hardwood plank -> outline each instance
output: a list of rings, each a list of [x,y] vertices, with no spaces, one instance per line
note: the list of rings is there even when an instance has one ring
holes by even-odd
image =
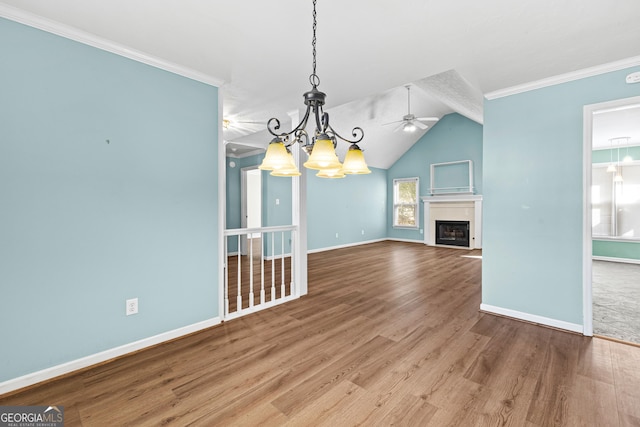
[[[637,347],[630,346],[618,343],[609,342],[611,352],[614,377],[616,388],[617,408],[620,413],[620,417],[625,423],[633,425],[638,420],[640,420],[640,352]]]
[[[578,350],[588,338],[572,334],[566,334],[562,336],[552,333],[543,360],[544,369],[540,372],[526,419],[538,425],[568,425],[568,414],[571,409],[569,403],[572,392],[583,392],[575,388],[575,383],[577,368]]]
[[[325,393],[312,401],[300,411],[290,417],[288,421],[284,425],[289,427],[300,426],[345,425],[345,418],[346,410],[357,401],[363,399],[366,393],[363,389],[347,380],[341,380],[333,387]],[[339,414],[339,421],[336,425],[335,418]]]
[[[388,350],[393,344],[393,342],[383,337],[378,336],[364,344],[353,349],[344,356],[338,359],[324,370],[310,377],[304,382],[288,391],[272,401],[273,405],[282,411],[285,415],[290,416],[301,409],[307,404],[325,393],[339,381],[345,379],[363,364],[370,360],[376,353]]]
[[[575,382],[575,387],[580,390],[580,393],[570,393],[570,407],[576,409],[569,411],[567,418],[568,425],[583,426],[615,426],[619,425],[619,417],[616,402],[615,386],[583,375],[577,375]]]

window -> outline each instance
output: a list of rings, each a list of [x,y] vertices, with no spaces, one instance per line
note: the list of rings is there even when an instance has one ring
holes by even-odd
[[[393,184],[394,210],[393,227],[418,228],[419,224],[418,215],[418,178],[406,178],[402,179],[394,179]]]
[[[622,179],[621,183],[613,181],[617,173],[607,172],[605,167],[594,165],[592,176],[592,234],[594,238],[600,237],[628,239],[640,239],[640,164],[620,164],[617,168]]]

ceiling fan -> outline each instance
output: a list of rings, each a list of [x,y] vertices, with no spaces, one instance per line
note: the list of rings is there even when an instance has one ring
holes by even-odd
[[[231,118],[223,118],[222,124],[223,128],[223,131],[233,131],[237,132],[241,134],[248,134],[253,133],[259,131],[262,127],[266,126],[266,122],[252,121],[244,121]]]
[[[440,120],[436,117],[421,117],[419,118],[412,114],[410,110],[410,85],[404,86],[407,90],[408,100],[408,113],[400,120],[388,123],[383,124],[383,126],[399,123],[399,125],[392,131],[396,132],[401,129],[406,132],[414,132],[418,128],[423,130],[429,128],[429,126],[423,122],[432,122]]]

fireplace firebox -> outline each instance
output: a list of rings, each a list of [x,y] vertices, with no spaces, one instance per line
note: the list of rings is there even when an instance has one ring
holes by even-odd
[[[439,245],[445,245],[466,247],[470,247],[469,221],[445,221],[435,220],[436,229],[435,238],[435,243]]]

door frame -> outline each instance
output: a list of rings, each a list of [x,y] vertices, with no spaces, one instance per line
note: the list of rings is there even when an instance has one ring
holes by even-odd
[[[247,188],[248,184],[247,176],[249,171],[255,170],[259,170],[259,165],[255,165],[242,168],[241,169],[241,228],[247,228],[248,208],[248,200],[247,202],[248,194]],[[242,255],[247,255],[247,238],[246,234],[241,237],[241,242],[239,252]],[[262,205],[262,196],[260,193],[260,202]],[[262,217],[260,220],[261,227],[262,225]],[[261,184],[262,182],[262,176],[261,178]]]
[[[592,216],[591,207],[592,201],[591,196],[592,174],[593,126],[593,114],[598,111],[620,108],[632,104],[636,104],[640,103],[640,96],[624,98],[594,104],[584,105],[583,110],[583,227],[583,332],[584,336],[593,336],[593,299],[592,276],[593,251],[592,250]]]

